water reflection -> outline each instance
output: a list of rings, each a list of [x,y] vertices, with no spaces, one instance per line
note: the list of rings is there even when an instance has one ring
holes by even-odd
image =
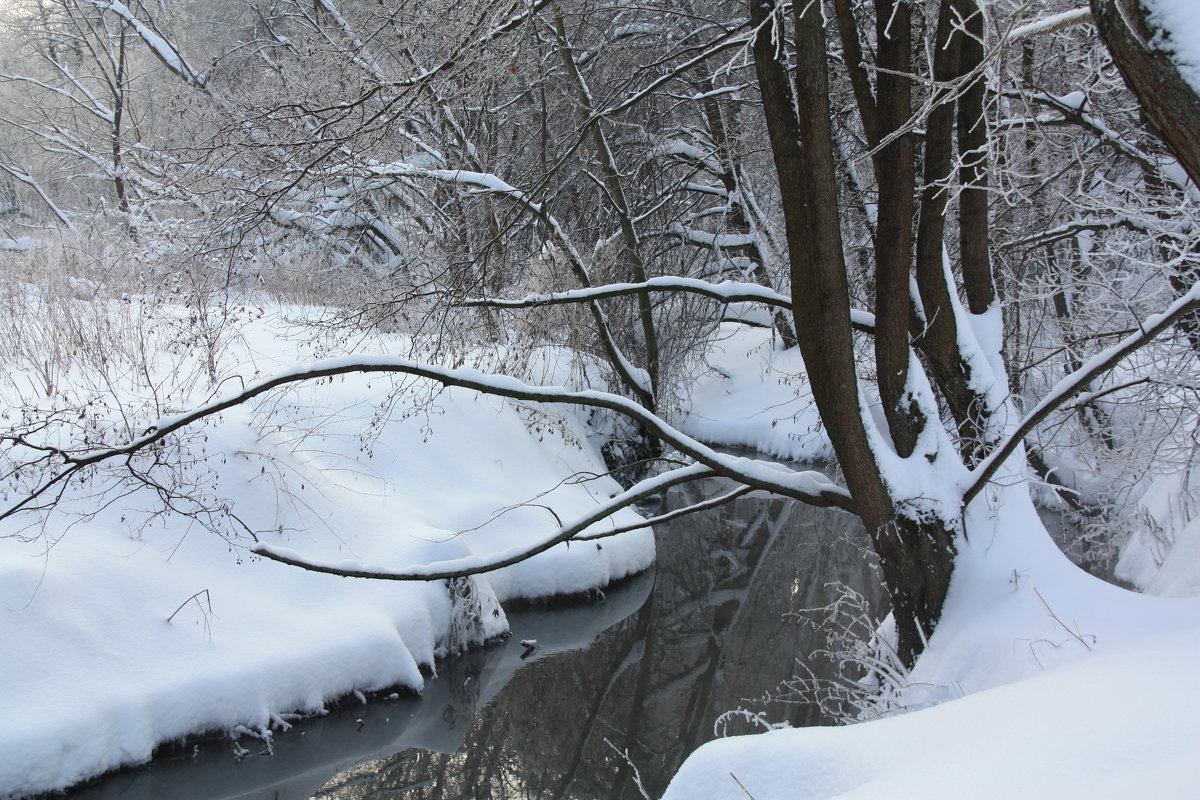
[[[516,674],[500,696],[477,715],[461,749],[452,754],[407,751],[366,763],[332,778],[314,797],[332,800],[365,800],[369,798],[613,798],[640,798],[639,779],[650,796],[658,796],[685,756],[713,735],[713,722],[721,713],[771,689],[793,674],[795,657],[821,645],[787,613],[826,604],[832,597],[831,580],[841,580],[878,599],[877,579],[863,556],[864,539],[855,519],[841,512],[817,510],[776,499],[745,498],[722,510],[679,520],[660,534],[657,579],[652,596],[636,613],[606,631],[592,647],[546,660]],[[812,708],[793,705],[768,710],[799,725],[819,722]],[[675,493],[670,503],[694,502],[720,490],[712,485]]]
[[[444,666],[422,700],[397,700],[346,708],[276,738],[274,757],[250,757],[232,769],[227,745],[179,755],[187,769],[176,769],[161,759],[149,768],[115,776],[75,798],[244,798],[352,800],[462,798],[640,798],[639,780],[650,796],[658,796],[685,756],[713,735],[713,722],[720,714],[770,690],[793,674],[795,658],[823,645],[788,613],[825,604],[833,598],[829,581],[840,580],[878,601],[882,592],[863,552],[865,541],[855,518],[841,512],[810,508],[782,500],[745,497],[724,508],[681,519],[659,532],[657,572],[615,588],[602,603],[550,612],[510,613],[514,636],[504,646],[469,654]],[[806,725],[820,721],[809,707],[790,705],[765,709],[775,717]],[[674,491],[670,505],[694,502],[722,490],[719,482]],[[538,639],[538,648],[524,660],[521,639]]]

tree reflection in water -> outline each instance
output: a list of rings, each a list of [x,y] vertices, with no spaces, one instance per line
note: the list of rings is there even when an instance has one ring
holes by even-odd
[[[361,763],[334,776],[312,796],[330,800],[366,800],[370,798],[640,798],[634,768],[651,797],[658,796],[685,756],[713,735],[714,720],[723,712],[764,694],[794,674],[795,660],[825,643],[788,613],[829,603],[835,590],[827,584],[838,580],[867,595],[875,604],[883,601],[877,578],[864,555],[865,540],[856,519],[842,512],[804,507],[784,500],[747,497],[719,510],[680,519],[658,534],[659,554],[654,590],[640,609],[604,632],[591,647],[554,656],[522,669],[492,701],[476,713],[477,672],[486,658],[476,653],[446,666],[440,679],[457,689],[447,709],[449,727],[469,726],[459,748],[453,753],[411,749]],[[792,704],[783,706],[760,702],[753,707],[798,726],[822,722],[814,707]],[[718,483],[678,491],[669,501],[674,506],[720,492]]]

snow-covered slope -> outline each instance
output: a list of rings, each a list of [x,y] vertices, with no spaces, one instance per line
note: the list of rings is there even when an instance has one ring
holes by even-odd
[[[421,667],[433,666],[435,655],[506,631],[501,600],[587,590],[648,567],[653,560],[653,537],[647,530],[604,540],[602,546],[557,547],[523,564],[476,579],[474,614],[456,616],[444,582],[410,583],[352,580],[314,573],[251,556],[246,536],[222,538],[187,516],[152,516],[162,498],[150,487],[142,487],[97,510],[95,498],[74,489],[44,525],[21,519],[0,529],[0,798],[60,788],[112,768],[147,760],[157,744],[196,732],[240,726],[264,732],[290,712],[317,712],[328,700],[353,691],[422,686]],[[392,382],[349,377],[275,398],[271,410],[233,409],[197,431],[186,450],[198,458],[181,472],[211,482],[202,499],[212,508],[230,507],[239,522],[262,539],[318,560],[350,560],[393,567],[503,550],[558,526],[554,515],[578,516],[620,488],[608,478],[564,483],[576,473],[603,473],[603,464],[574,417],[534,420],[510,403],[464,391],[442,392],[417,414],[396,414],[363,433],[380,401],[397,387]],[[282,317],[270,314],[241,330],[242,338],[225,356],[232,374],[268,373],[299,358]],[[467,628],[449,637],[453,617]],[[418,397],[427,387],[412,383],[406,391]]]
[[[662,800],[849,798],[953,797],[1178,798],[1196,797],[1194,754],[1200,750],[1200,687],[1186,676],[1200,657],[1200,598],[1163,598],[1134,593],[1103,583],[1075,567],[1051,544],[1020,482],[982,495],[970,508],[967,532],[943,618],[898,700],[909,712],[846,727],[791,730],[715,741],[700,748],[685,763]]]
[[[797,349],[777,350],[769,330],[725,322],[707,356],[708,370],[697,379],[691,388],[687,413],[681,422],[682,430],[697,439],[719,445],[750,448],[765,454],[798,461],[811,461],[831,458],[832,453],[808,388],[802,360]]]

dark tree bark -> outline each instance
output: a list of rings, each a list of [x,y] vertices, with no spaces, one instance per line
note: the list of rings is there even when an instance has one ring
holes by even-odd
[[[899,657],[908,665],[914,663],[940,616],[954,564],[954,536],[942,520],[916,514],[890,492],[868,438],[854,360],[848,284],[840,222],[827,62],[827,45],[821,9],[817,3],[793,4],[795,53],[794,80],[789,82],[786,61],[783,11],[775,0],[750,0],[751,21],[757,32],[753,47],[757,76],[780,188],[791,268],[793,307],[797,335],[813,395],[856,506],[880,560],[897,628]],[[903,297],[907,297],[907,253],[902,264],[885,259],[890,281],[904,275]],[[892,236],[903,240],[904,221],[898,213]],[[900,195],[906,180],[901,166],[900,177],[888,175]],[[907,361],[907,323],[897,334]],[[876,331],[877,346],[887,338]]]
[[[1100,32],[1128,86],[1137,97],[1151,126],[1167,145],[1196,185],[1200,186],[1200,99],[1195,88],[1186,81],[1166,48],[1170,47],[1170,33],[1152,26],[1146,10],[1138,0],[1091,0],[1093,17]]]
[[[873,162],[879,197],[875,250],[876,284],[876,369],[883,408],[898,454],[907,458],[914,450],[917,435],[926,422],[915,405],[906,400],[910,355],[908,332],[914,310],[909,285],[912,262],[916,175],[913,135],[902,131],[912,113],[911,79],[907,76],[912,60],[911,10],[908,0],[877,0],[876,25],[878,48],[878,99],[875,109],[879,140],[868,144],[877,149]],[[883,137],[895,137],[891,143],[879,149]]]
[[[957,425],[961,452],[970,465],[979,461],[985,442],[985,401],[973,387],[971,369],[960,353],[955,287],[950,284],[944,259],[947,209],[949,201],[955,141],[956,105],[948,88],[981,66],[982,49],[964,46],[972,38],[961,21],[980,13],[975,0],[943,0],[939,8],[932,69],[935,86],[935,102],[926,126],[923,173],[916,247],[916,280],[924,313],[923,327],[914,339]],[[987,229],[986,207],[981,216],[968,214],[968,236],[981,238],[980,228]],[[975,270],[987,270],[986,275],[975,275],[974,282],[991,284],[986,252],[981,263],[974,265]]]
[[[989,140],[985,107],[985,77],[979,69],[984,60],[984,31],[983,14],[976,0],[959,0],[956,5],[964,33],[960,48],[960,68],[977,71],[958,100],[957,132],[960,164],[959,233],[961,269],[968,308],[973,314],[982,314],[992,306],[997,297],[990,260],[988,209],[988,150]]]
[[[1151,127],[1183,167],[1195,186],[1200,187],[1200,105],[1197,88],[1188,83],[1164,47],[1170,47],[1170,33],[1152,26],[1145,9],[1138,0],[1091,0],[1093,16],[1098,29],[1126,83],[1136,96]],[[1169,278],[1173,290],[1179,295],[1187,291],[1200,279],[1200,262],[1194,258],[1183,261],[1173,268]],[[1194,312],[1181,319],[1177,327],[1189,341],[1194,351],[1200,354],[1200,312]],[[1146,171],[1152,189],[1162,188],[1158,178]]]

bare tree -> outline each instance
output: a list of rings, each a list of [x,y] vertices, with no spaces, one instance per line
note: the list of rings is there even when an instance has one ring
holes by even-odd
[[[1073,401],[1083,408],[1117,389],[1099,382],[1117,363],[1196,311],[1200,288],[1182,285],[1151,314],[1139,308],[1127,330],[1109,328],[1087,359],[1068,360],[1067,375],[1017,411],[1010,394],[997,275],[993,196],[1012,181],[1003,175],[996,131],[1016,126],[996,113],[995,64],[1021,37],[1000,30],[980,0],[875,0],[867,8],[836,0],[827,19],[821,2],[695,8],[664,18],[664,9],[551,8],[543,4],[483,5],[440,27],[422,10],[347,9],[325,0],[260,8],[254,49],[244,68],[262,80],[239,94],[234,72],[198,71],[139,11],[114,3],[91,3],[150,46],[163,68],[207,103],[235,147],[211,145],[202,160],[216,186],[224,173],[233,214],[220,219],[227,240],[265,249],[293,235],[326,243],[349,266],[383,271],[400,290],[375,306],[396,313],[419,306],[438,334],[470,345],[509,334],[500,312],[526,315],[582,307],[523,337],[570,342],[608,367],[604,389],[573,391],[395,357],[318,363],[258,382],[125,441],[65,443],[47,440],[36,425],[12,430],[4,438],[32,483],[0,518],[43,506],[98,465],[136,462],[192,423],[294,383],[349,373],[398,373],[530,403],[579,405],[621,416],[658,445],[664,471],[641,479],[582,518],[565,522],[518,554],[395,571],[331,567],[257,543],[254,552],[305,568],[359,577],[401,580],[453,579],[503,566],[584,534],[589,524],[673,486],[720,474],[743,486],[856,513],[868,529],[890,595],[901,661],[911,666],[936,628],[964,536],[965,509],[1047,418]],[[820,474],[724,455],[675,428],[664,388],[686,372],[675,357],[714,332],[720,307],[748,301],[768,307],[785,342],[795,340],[846,487]],[[733,149],[717,81],[727,81],[760,103],[770,150],[751,167]],[[1059,95],[1028,93],[1029,102],[1053,108],[1056,120],[1097,123]],[[373,47],[401,22],[430,36],[413,47]],[[697,197],[720,197],[721,228],[706,226]],[[731,257],[750,261],[741,281],[723,282]],[[325,82],[303,80],[305,64],[316,64]],[[1108,131],[1104,147],[1124,148],[1127,138]],[[631,70],[632,53],[650,64]],[[846,254],[866,253],[861,269]],[[769,274],[773,260],[788,274]]]

